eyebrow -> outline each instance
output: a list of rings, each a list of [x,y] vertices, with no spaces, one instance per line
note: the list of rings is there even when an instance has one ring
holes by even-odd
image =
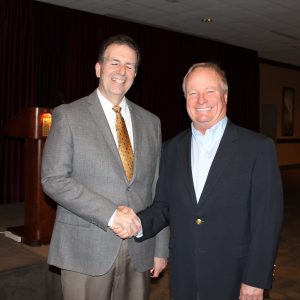
[[[112,61],[121,62],[121,60],[116,58],[107,58],[107,59]],[[124,63],[127,64],[132,64],[133,65],[137,63],[129,62]]]
[[[107,58],[108,61],[113,62],[122,63],[119,59],[115,58]],[[129,62],[125,62],[124,65],[129,66],[133,66],[131,67],[136,68],[136,63]]]

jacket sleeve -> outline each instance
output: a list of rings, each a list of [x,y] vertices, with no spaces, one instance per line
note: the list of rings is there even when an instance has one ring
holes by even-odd
[[[52,126],[49,134],[47,138],[43,152],[42,167],[42,184],[44,192],[61,206],[87,222],[94,224],[106,231],[108,222],[116,208],[115,204],[105,197],[96,193],[75,179],[73,175],[74,143],[73,137],[74,133],[72,127],[69,125],[67,107],[63,105],[55,109],[52,114],[53,120]]]
[[[263,144],[258,154],[253,168],[252,177],[250,208],[250,227],[251,234],[250,241],[250,246],[244,271],[242,282],[246,284],[260,288],[269,289],[272,285],[272,278],[273,268],[277,252],[278,245],[282,221],[283,205],[283,197],[281,177],[276,154],[275,145],[271,139],[266,139]]]
[[[155,257],[165,258],[169,256],[169,243],[170,233],[169,226],[158,232],[155,238],[156,243],[155,246]],[[157,184],[157,182],[159,174],[159,168],[161,155],[159,155],[157,161],[156,171],[154,183],[153,188],[153,199],[155,196],[155,192]],[[159,126],[158,133],[158,138],[160,147],[159,148],[159,154],[161,154],[161,126]]]
[[[151,206],[145,210],[138,213],[138,215],[141,221],[143,230],[143,236],[139,238],[136,238],[136,241],[140,242],[155,236],[157,234],[157,244],[156,251],[164,240],[163,245],[164,251],[167,255],[168,248],[169,238],[169,227],[165,229],[169,224],[169,214],[168,199],[167,195],[165,191],[165,186],[164,182],[166,179],[165,173],[166,171],[165,164],[165,160],[164,149],[163,149],[161,158],[160,162],[159,175],[158,180],[156,186],[156,191],[155,195],[154,200]],[[155,256],[162,257],[166,257],[165,255],[163,256],[158,255],[158,251],[157,250]]]

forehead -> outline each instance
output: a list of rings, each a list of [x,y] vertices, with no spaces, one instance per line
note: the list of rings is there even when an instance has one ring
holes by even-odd
[[[196,84],[221,84],[221,79],[219,75],[214,69],[210,68],[207,68],[199,67],[195,69],[194,69],[189,75],[187,79],[187,85]]]
[[[110,44],[106,49],[104,53],[104,56],[109,58],[118,59],[123,59],[127,61],[132,63],[136,63],[137,59],[137,55],[135,50],[128,46],[124,44]]]

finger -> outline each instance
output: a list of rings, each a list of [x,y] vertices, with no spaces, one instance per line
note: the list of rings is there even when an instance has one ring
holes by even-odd
[[[133,224],[132,223],[130,227],[132,234],[132,236],[136,236],[140,231],[141,227],[140,225]]]
[[[133,210],[130,208],[126,206],[118,206],[117,211],[120,213],[125,214],[129,214],[133,213],[134,214]]]
[[[117,235],[122,239],[128,239],[129,237],[127,232],[123,233]]]
[[[121,213],[129,214],[133,212],[131,208],[127,207],[123,207],[121,211],[123,212]]]
[[[124,235],[128,234],[126,230],[120,229],[116,229],[118,230],[114,230],[114,233],[120,236],[120,235]]]
[[[123,239],[127,239],[129,236],[128,232],[124,230],[120,231],[114,232],[116,235]]]
[[[150,271],[150,277],[153,278],[157,278],[159,274],[158,275],[155,269],[156,268],[152,268]]]
[[[136,215],[133,219],[133,222],[136,227],[138,230],[138,232],[141,228],[141,224],[140,220]]]
[[[126,230],[121,227],[117,226],[111,228],[113,232],[119,235],[120,234],[125,234],[128,232]]]

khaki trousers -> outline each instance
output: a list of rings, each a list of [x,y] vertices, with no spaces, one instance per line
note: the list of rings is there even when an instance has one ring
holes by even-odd
[[[147,271],[142,273],[135,271],[128,253],[128,243],[125,239],[122,244],[117,258],[109,272],[100,276],[91,276],[67,270],[61,270],[61,278],[64,300],[148,300],[150,291],[150,273]]]

